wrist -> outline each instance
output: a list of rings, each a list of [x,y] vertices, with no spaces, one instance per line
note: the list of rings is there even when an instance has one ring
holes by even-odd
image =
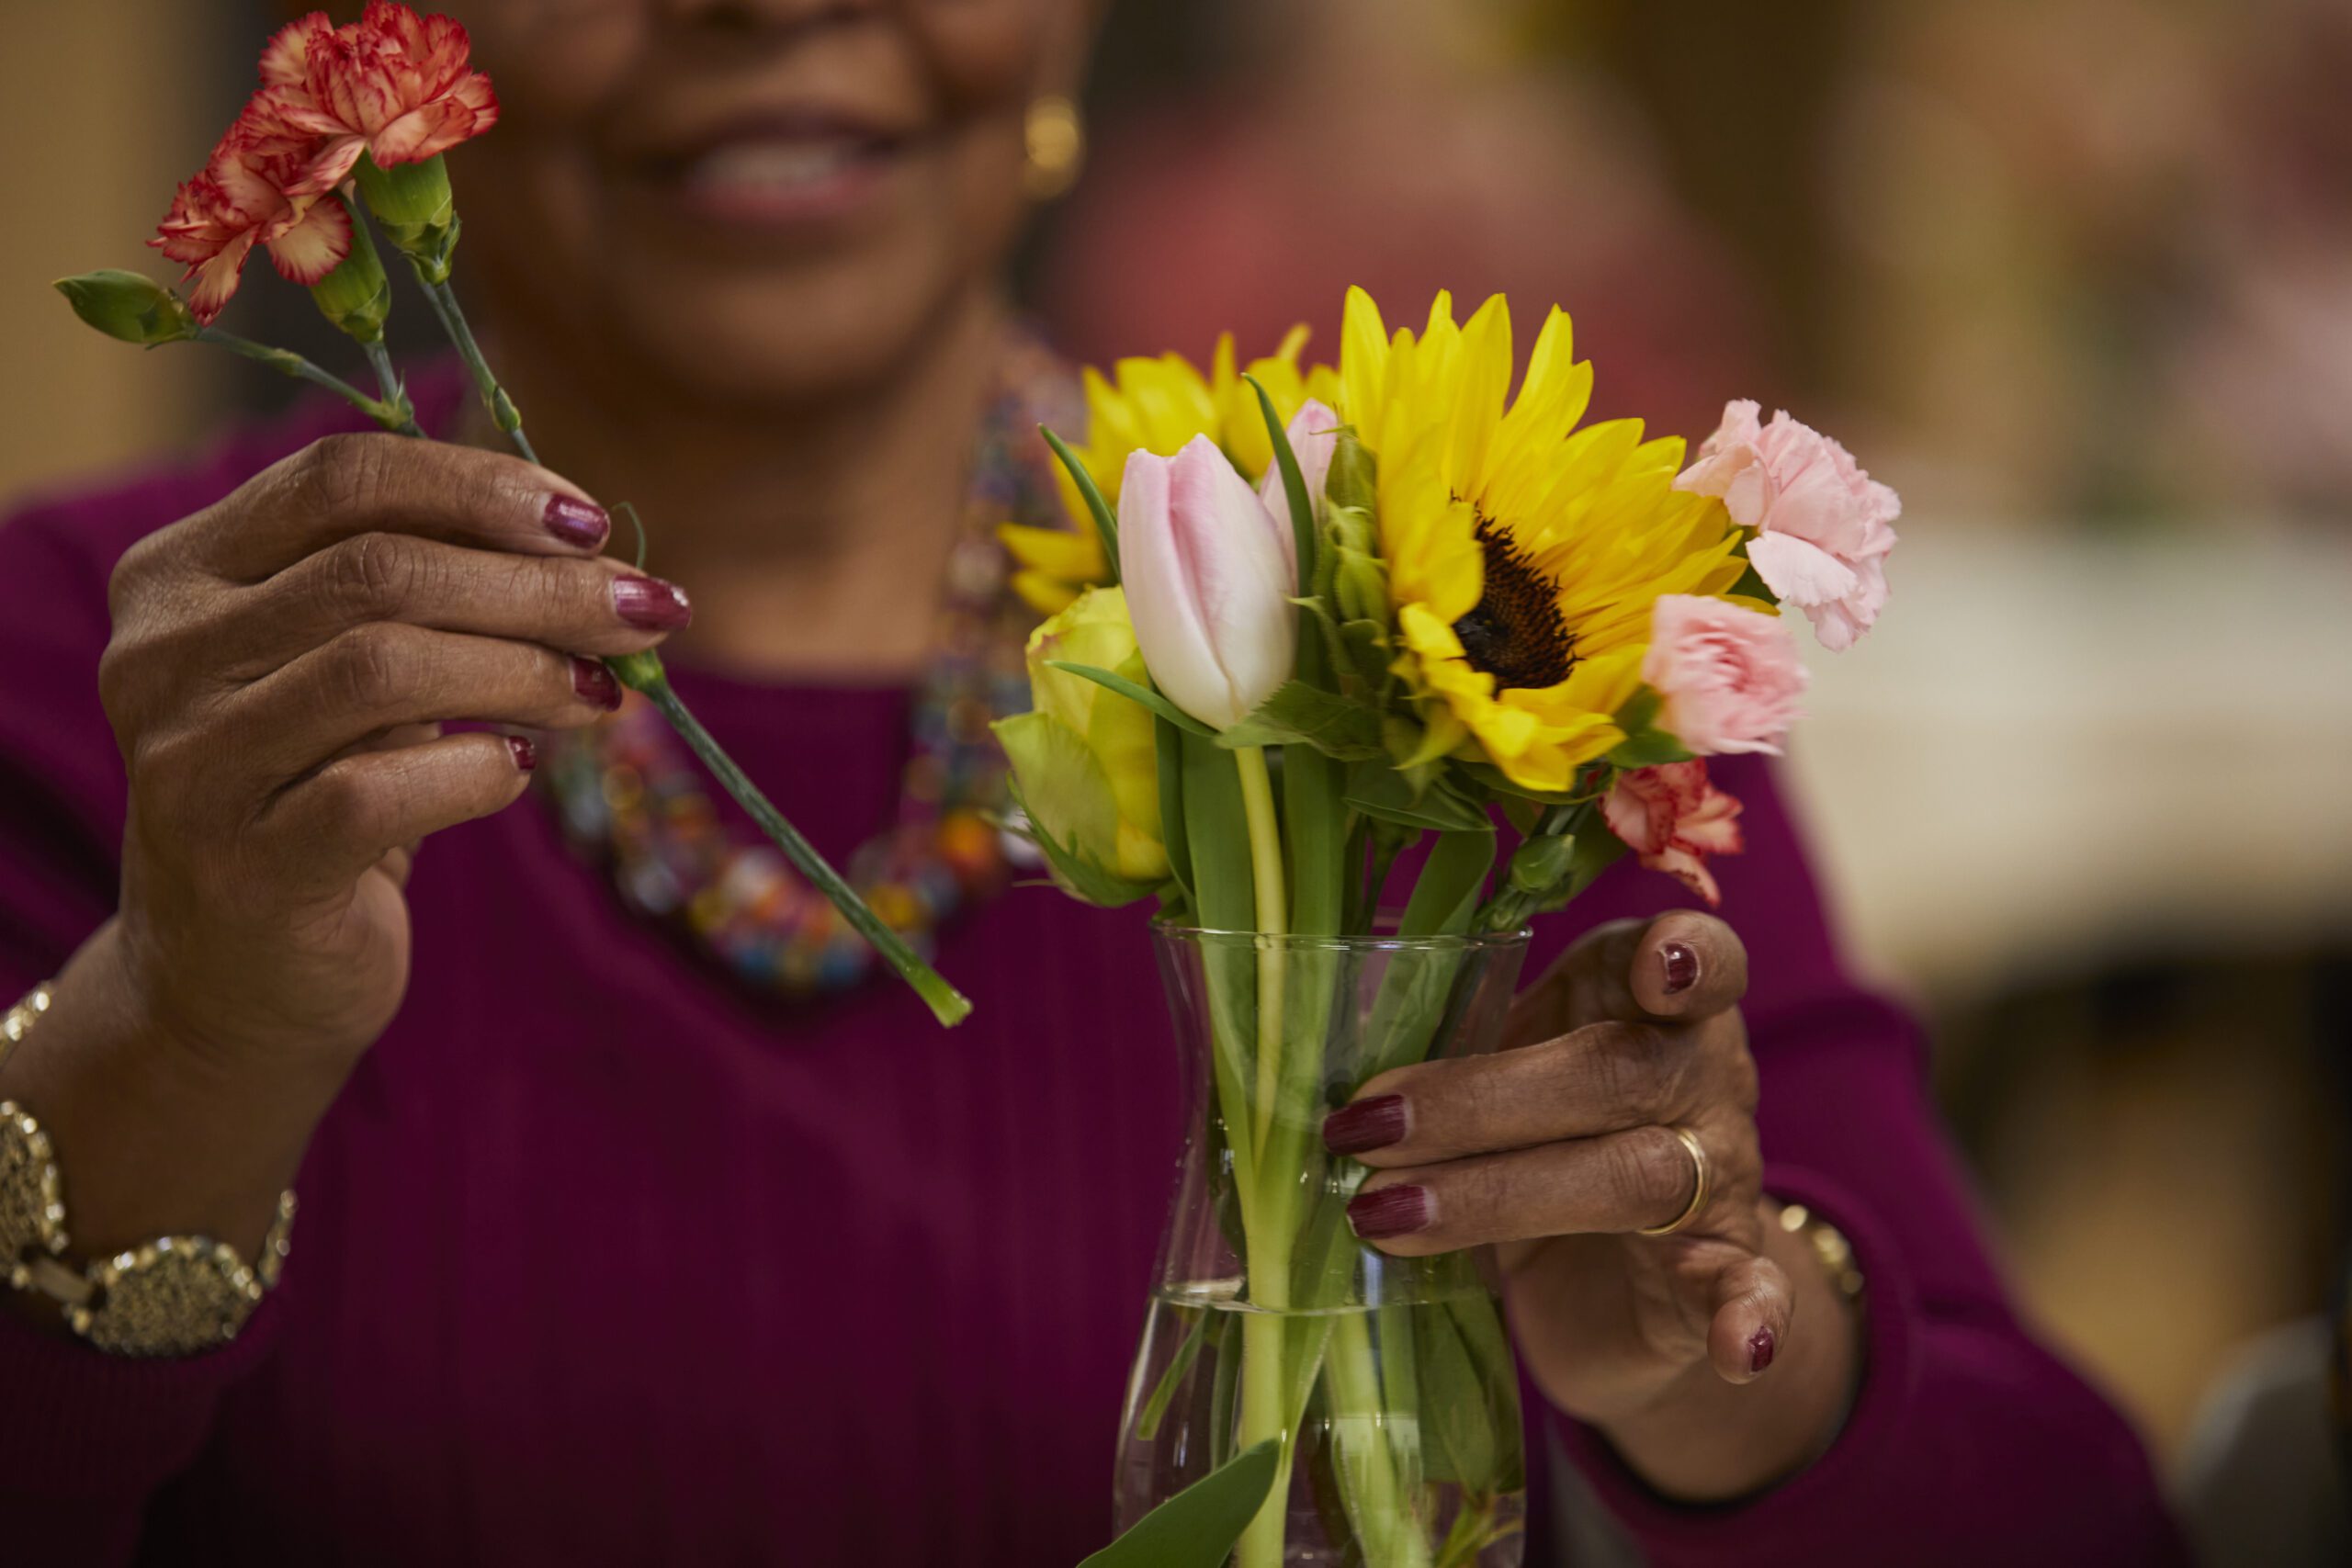
[[[119,927],[109,920],[79,950],[58,976],[40,1026],[8,1060],[0,1090],[38,1117],[54,1145],[74,1220],[74,1252],[96,1258],[167,1235],[203,1235],[254,1257],[314,1128],[343,1080],[266,1071],[258,1062],[214,1053],[179,1032],[151,1007],[152,997],[125,965]]]

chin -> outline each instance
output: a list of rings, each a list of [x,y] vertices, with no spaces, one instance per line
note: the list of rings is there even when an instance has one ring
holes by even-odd
[[[789,407],[852,394],[886,379],[935,332],[939,315],[969,287],[963,279],[930,274],[919,256],[882,256],[859,265],[717,269],[627,283],[615,291],[603,319],[627,355],[657,374],[676,394],[708,403]]]

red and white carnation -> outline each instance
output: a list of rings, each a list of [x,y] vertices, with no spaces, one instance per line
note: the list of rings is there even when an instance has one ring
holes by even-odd
[[[202,172],[180,186],[151,245],[189,267],[185,278],[194,281],[188,306],[198,321],[210,323],[233,295],[253,246],[262,244],[283,276],[306,286],[322,281],[349,253],[352,239],[347,211],[328,191],[290,192],[308,162],[306,141],[293,138],[258,105],[249,105],[216,147]]]
[[[1634,852],[1643,867],[1673,874],[1713,907],[1721,906],[1721,892],[1705,862],[1710,855],[1739,853],[1745,846],[1737,818],[1743,807],[1736,798],[1712,784],[1703,761],[1694,761],[1644,768],[1621,774],[1603,799],[1601,811],[1609,828]]]
[[[189,267],[190,309],[199,322],[211,322],[234,294],[254,245],[263,245],[283,276],[306,287],[320,282],[350,254],[350,217],[333,194],[365,152],[381,166],[425,161],[495,125],[498,110],[488,76],[469,68],[469,40],[464,27],[447,16],[422,17],[404,5],[371,0],[358,22],[336,29],[322,12],[309,13],[274,35],[260,59],[261,85],[197,176],[181,186],[151,245]]]
[[[336,29],[322,13],[310,13],[276,34],[261,58],[262,92],[256,102],[289,130],[313,139],[311,159],[298,184],[305,190],[328,190],[347,178],[363,152],[382,166],[426,161],[492,128],[499,108],[488,75],[469,68],[469,38],[463,25],[445,15],[424,16],[390,0],[371,0],[358,22]]]

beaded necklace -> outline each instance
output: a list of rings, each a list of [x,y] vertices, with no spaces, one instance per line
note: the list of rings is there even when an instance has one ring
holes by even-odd
[[[1044,346],[1023,336],[1011,344],[981,423],[962,525],[947,558],[941,615],[912,708],[912,748],[894,822],[854,852],[843,871],[877,915],[927,955],[944,922],[1004,885],[1013,852],[996,821],[1008,804],[1004,760],[989,725],[1030,705],[1023,651],[1036,615],[1009,591],[1007,559],[995,530],[1004,521],[1068,526],[1039,424],[1077,428],[1075,378]],[[618,710],[587,729],[552,739],[539,775],[573,847],[605,866],[624,903],[642,915],[683,930],[695,946],[754,988],[798,997],[854,987],[873,969],[875,953],[753,829],[731,827],[718,816],[699,766],[645,700],[630,692]]]

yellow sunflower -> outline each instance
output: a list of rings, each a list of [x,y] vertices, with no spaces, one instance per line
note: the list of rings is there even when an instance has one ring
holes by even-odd
[[[1436,297],[1424,333],[1388,333],[1370,296],[1351,288],[1343,321],[1339,410],[1377,457],[1379,528],[1400,640],[1397,666],[1429,729],[1420,757],[1483,754],[1522,789],[1566,792],[1579,768],[1625,739],[1613,716],[1638,690],[1654,603],[1661,594],[1725,595],[1743,572],[1736,529],[1719,501],[1670,489],[1685,457],[1680,438],[1645,440],[1639,420],[1610,421],[1577,429],[1592,386],[1590,364],[1572,362],[1570,318],[1555,307],[1539,334],[1515,400],[1511,331],[1506,301],[1498,295],[1457,326],[1447,293]]]
[[[1119,360],[1108,378],[1090,367],[1082,374],[1088,418],[1085,445],[1071,444],[1114,509],[1128,456],[1137,448],[1170,457],[1196,434],[1208,434],[1254,484],[1272,460],[1272,446],[1255,394],[1241,378],[1230,333],[1220,336],[1208,376],[1178,355]],[[1017,563],[1012,586],[1039,613],[1051,615],[1071,602],[1084,586],[1107,581],[1110,573],[1101,543],[1074,481],[1057,469],[1069,518],[1066,528],[1002,524],[998,532]],[[1265,387],[1285,423],[1309,396],[1333,405],[1338,396],[1338,374],[1327,366],[1302,370],[1297,360],[1309,334],[1304,324],[1292,328],[1272,355],[1251,362],[1246,369]]]

